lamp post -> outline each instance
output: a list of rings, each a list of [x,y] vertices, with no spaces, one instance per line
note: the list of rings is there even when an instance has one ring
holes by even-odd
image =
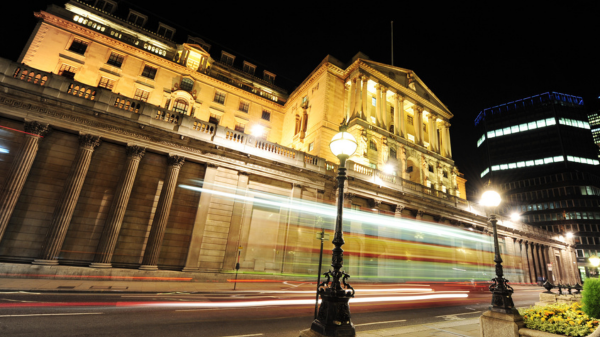
[[[597,269],[600,264],[600,258],[596,255],[592,255],[594,256],[590,256],[588,260],[589,260],[589,262],[592,266],[592,267],[596,269],[596,275],[598,275],[598,271]]]
[[[513,288],[508,285],[508,280],[503,277],[503,273],[502,260],[500,254],[497,231],[497,220],[495,214],[490,214],[489,219],[492,225],[494,242],[495,256],[494,261],[496,264],[495,268],[496,278],[492,279],[493,283],[489,288],[492,293],[492,302],[489,310],[507,314],[516,314],[519,312],[514,308],[514,304],[512,298]],[[496,207],[501,203],[501,197],[496,191],[487,191],[482,194],[481,204],[488,209]]]
[[[340,127],[340,132],[333,137],[330,143],[330,148],[332,152],[340,161],[337,178],[338,184],[337,214],[333,244],[331,269],[322,275],[328,278],[319,285],[318,293],[322,301],[316,318],[313,322],[310,330],[305,330],[300,336],[355,336],[355,328],[351,321],[349,304],[349,299],[354,296],[354,290],[346,281],[350,276],[341,269],[343,265],[343,251],[341,247],[344,243],[342,228],[344,193],[344,185],[347,180],[345,162],[358,149],[356,140],[347,130],[347,125],[345,121]]]

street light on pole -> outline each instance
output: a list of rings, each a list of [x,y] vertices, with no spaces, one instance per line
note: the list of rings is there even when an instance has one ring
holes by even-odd
[[[512,299],[513,288],[508,285],[508,280],[503,277],[503,273],[502,260],[500,254],[497,231],[497,220],[495,214],[490,214],[489,219],[492,224],[495,254],[494,262],[496,263],[495,269],[496,273],[496,278],[492,279],[493,283],[489,288],[493,295],[490,310],[507,314],[514,314],[518,313],[514,307],[514,303]],[[498,206],[501,202],[501,198],[499,194],[493,190],[489,190],[484,192],[481,199],[481,203],[488,211]]]
[[[337,215],[333,243],[331,269],[323,275],[328,279],[319,285],[318,293],[322,300],[317,317],[313,322],[310,330],[302,331],[301,336],[355,336],[355,329],[350,317],[349,299],[354,296],[354,290],[346,281],[350,276],[341,269],[343,265],[343,251],[341,247],[344,243],[342,229],[344,194],[344,184],[347,179],[345,163],[348,158],[353,155],[357,148],[357,141],[347,130],[347,123],[345,120],[340,127],[340,132],[333,137],[330,143],[330,148],[332,152],[340,161],[337,178],[338,184]]]

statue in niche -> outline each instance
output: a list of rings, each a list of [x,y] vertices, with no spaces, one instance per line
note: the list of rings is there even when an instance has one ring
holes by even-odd
[[[438,182],[440,185],[441,186],[443,179],[443,168],[441,164],[439,162],[437,168]]]
[[[362,156],[366,158],[367,156],[367,150],[368,152],[367,143],[368,142],[367,131],[364,129],[362,129],[360,139],[360,150],[362,154]]]
[[[457,180],[458,170],[455,166],[452,170],[452,181],[451,179],[452,184],[456,190],[458,188],[457,184]]]

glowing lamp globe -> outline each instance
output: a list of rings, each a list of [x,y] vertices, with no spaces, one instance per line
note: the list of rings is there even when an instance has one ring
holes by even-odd
[[[516,213],[512,213],[514,214],[511,214],[511,220],[515,222],[518,222],[520,219],[520,214]]]
[[[500,204],[501,200],[500,196],[497,192],[493,191],[487,191],[485,192],[484,192],[481,199],[480,204],[486,207],[496,207]]]
[[[330,143],[330,148],[332,153],[341,160],[346,159],[353,155],[356,150],[358,145],[356,139],[348,132],[343,131],[336,134],[332,139]]]
[[[600,258],[597,256],[592,256],[588,258],[590,263],[593,267],[598,267],[600,264]]]
[[[567,232],[566,234],[567,238],[572,238],[573,237],[573,233],[571,232]]]

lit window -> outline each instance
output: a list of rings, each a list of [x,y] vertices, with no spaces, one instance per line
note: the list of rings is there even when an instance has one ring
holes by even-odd
[[[555,157],[554,158],[554,162],[560,162],[564,161],[564,157],[562,156],[557,156]]]
[[[263,120],[270,121],[271,115],[271,113],[267,111],[263,110],[262,112],[262,116],[261,117]]]
[[[256,66],[253,65],[249,63],[244,61],[243,70],[246,74],[247,73],[251,75],[253,75],[255,74]]]
[[[496,171],[500,170],[500,165],[495,165],[491,167],[492,171]]]
[[[88,45],[88,43],[83,41],[79,39],[74,39],[70,46],[68,50],[82,55],[86,52]]]
[[[200,61],[197,59],[195,59],[190,57],[187,59],[186,66],[186,67],[194,70],[198,70],[198,69],[200,65]]]
[[[534,161],[532,160],[528,160],[530,161],[526,161],[526,165],[527,167],[534,166]]]
[[[509,169],[513,169],[517,168],[517,167],[516,163],[511,163],[507,165],[509,166],[508,167]]]
[[[183,78],[181,82],[180,89],[189,92],[193,90],[194,82],[194,81],[188,78]]]
[[[148,97],[150,92],[137,88],[134,97],[134,99],[144,101],[142,102],[147,102]]]
[[[504,135],[508,135],[512,133],[511,130],[511,128],[509,127],[507,127],[503,129],[503,131]]]
[[[552,162],[554,162],[552,157],[547,157],[549,158],[544,158],[544,164],[554,163]]]
[[[248,102],[240,101],[239,107],[239,111],[246,112],[244,113],[248,113],[249,109],[249,104]]]
[[[497,129],[499,130],[495,130],[495,135],[496,137],[503,136],[503,130],[501,129]]]
[[[411,142],[415,143],[415,139],[414,135],[408,134],[408,138],[410,142],[411,140]]]
[[[517,165],[518,168],[521,168],[526,166],[524,161],[520,162],[518,162]]]
[[[224,104],[226,94],[222,92],[218,91],[215,91],[214,101],[213,99],[213,101],[217,103]]]
[[[522,131],[527,131],[528,129],[528,127],[526,123],[525,124],[521,124],[519,125],[519,129],[522,133]]]
[[[173,109],[172,110],[179,113],[187,114],[189,105],[187,101],[181,98],[177,98],[179,99],[176,99],[173,105]]]
[[[111,90],[115,87],[114,86],[115,81],[105,77],[101,77],[98,87],[104,88],[110,90]]]
[[[508,169],[508,165],[506,164],[501,164],[500,167],[501,170],[504,170]]]
[[[537,127],[537,126],[536,122],[529,122],[528,124],[528,128],[529,130],[536,129]]]
[[[107,62],[107,64],[120,68],[121,67],[124,60],[124,56],[116,53],[115,52],[111,52],[111,54]]]
[[[520,132],[519,130],[519,126],[517,125],[513,126],[511,126],[511,131],[512,133],[516,133]]]
[[[494,138],[495,136],[495,132],[493,131],[488,131],[487,135],[489,139],[490,138]]]
[[[71,79],[73,79],[77,71],[77,68],[70,66],[66,64],[63,64],[59,70],[58,75]]]
[[[442,185],[442,192],[445,193],[447,192],[446,186]]]
[[[372,97],[372,106],[376,106],[376,98],[374,97]]]
[[[547,126],[546,125],[545,120],[539,120],[535,123],[537,123],[537,127],[539,128]]]
[[[314,150],[314,142],[311,142],[308,147],[308,150],[309,152]]]
[[[143,77],[145,77],[154,80],[157,72],[157,68],[152,67],[148,65],[145,65],[144,69],[141,75]]]
[[[536,159],[535,161],[535,165],[542,165],[544,164],[543,159]]]

